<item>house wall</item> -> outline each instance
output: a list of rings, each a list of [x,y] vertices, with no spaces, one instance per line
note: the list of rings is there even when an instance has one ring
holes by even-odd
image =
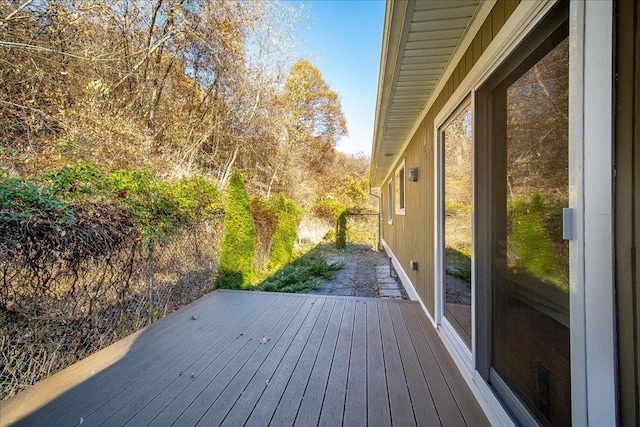
[[[640,226],[638,207],[640,203],[640,174],[636,172],[640,170],[640,160],[637,156],[640,152],[640,108],[640,81],[637,71],[640,66],[640,30],[639,26],[640,6],[637,2],[630,2],[621,0],[616,3],[617,50],[616,55],[616,70],[618,77],[616,88],[616,248],[616,283],[618,316],[619,394],[621,425],[640,425],[640,414],[638,389],[640,385],[640,352],[638,340],[640,329],[640,298],[638,286],[637,266],[640,261],[637,251]]]
[[[382,184],[384,218],[382,222],[382,237],[395,256],[412,283],[425,306],[433,316],[435,312],[434,259],[435,220],[434,156],[436,144],[434,140],[434,122],[437,115],[472,68],[519,4],[519,0],[498,0],[451,75],[402,154],[396,158],[396,162]],[[406,171],[417,166],[419,171],[419,178],[417,182],[406,182],[406,210],[405,215],[394,214],[393,223],[389,225],[387,215],[389,202],[387,192],[389,180],[393,181],[396,169],[404,159],[406,163]],[[411,271],[411,260],[418,261],[418,271]]]

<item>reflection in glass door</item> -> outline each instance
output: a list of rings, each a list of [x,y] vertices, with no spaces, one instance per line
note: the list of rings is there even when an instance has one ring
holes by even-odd
[[[525,415],[544,425],[571,425],[571,391],[569,301],[569,246],[562,236],[562,208],[569,206],[568,125],[569,46],[566,12],[558,7],[533,41],[523,43],[523,47],[493,75],[487,101],[482,101],[491,111],[487,145],[490,149],[490,176],[487,187],[480,193],[489,198],[491,253],[482,261],[490,266],[490,343],[489,382],[516,413],[523,407]]]
[[[472,191],[473,138],[472,131],[472,114],[470,104],[454,115],[444,128],[441,135],[442,145],[443,202],[441,208],[444,222],[443,245],[445,249],[443,274],[444,288],[444,316],[467,346],[471,350],[472,328],[471,292],[472,250],[472,208],[473,204]]]

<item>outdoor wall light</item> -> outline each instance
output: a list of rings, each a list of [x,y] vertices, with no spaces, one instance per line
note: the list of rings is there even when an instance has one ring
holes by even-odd
[[[416,167],[409,169],[408,179],[412,182],[416,182],[418,179],[418,168]]]

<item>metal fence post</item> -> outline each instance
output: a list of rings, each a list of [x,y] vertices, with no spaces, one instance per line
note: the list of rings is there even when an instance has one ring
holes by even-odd
[[[153,254],[154,244],[150,244],[148,247],[148,281],[149,289],[148,288],[149,295],[149,324],[153,324],[153,289],[154,279],[153,258]]]

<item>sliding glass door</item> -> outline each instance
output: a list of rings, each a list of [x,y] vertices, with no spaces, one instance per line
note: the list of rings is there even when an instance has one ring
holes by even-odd
[[[571,392],[569,301],[569,245],[563,238],[563,208],[568,207],[569,194],[568,125],[569,46],[566,4],[560,3],[478,91],[478,140],[479,198],[478,223],[486,225],[478,235],[479,247],[486,250],[478,261],[479,286],[483,303],[480,313],[482,320],[480,371],[521,422],[533,421],[545,425],[571,425]]]

